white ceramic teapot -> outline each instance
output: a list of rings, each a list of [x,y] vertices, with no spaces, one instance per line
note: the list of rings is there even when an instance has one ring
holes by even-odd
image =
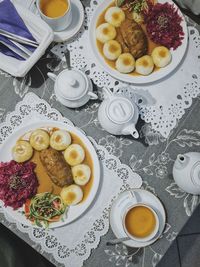
[[[116,95],[112,93],[108,90],[106,90],[106,96],[104,100],[101,104],[98,111],[98,118],[101,125],[105,130],[112,134],[117,135],[131,135],[135,138],[139,137],[138,131],[137,131],[135,126],[138,120],[139,115],[139,111],[137,105],[127,97],[122,95]]]
[[[60,72],[58,76],[50,72],[47,73],[48,77],[52,79],[55,83],[54,88],[57,99],[64,105],[71,108],[76,108],[80,107],[84,105],[91,99],[97,99],[98,97],[97,95],[93,93],[93,88],[91,80],[89,79],[85,73],[79,70],[76,70],[66,69],[61,72]]]
[[[194,152],[190,152],[185,154],[180,154],[178,155],[173,167],[173,176],[175,181],[180,188],[188,193],[195,194],[200,194],[200,153]]]

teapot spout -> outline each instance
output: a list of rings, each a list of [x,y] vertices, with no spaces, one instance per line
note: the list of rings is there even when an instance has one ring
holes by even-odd
[[[177,156],[177,160],[176,167],[179,169],[184,168],[188,163],[189,159],[187,155],[179,154]]]
[[[123,129],[122,133],[125,135],[131,134],[129,135],[131,135],[136,139],[140,138],[139,137],[138,131],[136,129],[134,124],[130,125]]]
[[[111,90],[106,87],[102,87],[103,92],[105,93],[104,96],[105,99],[110,98],[114,95],[113,94]]]

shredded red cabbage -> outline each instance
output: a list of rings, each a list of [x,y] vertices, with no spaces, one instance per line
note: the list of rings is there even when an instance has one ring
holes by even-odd
[[[36,194],[38,185],[38,181],[34,170],[36,166],[33,162],[18,163],[13,160],[12,161],[5,163],[1,162],[0,165],[0,199],[4,201],[5,206],[10,206],[14,208],[12,209],[16,209],[20,207],[24,204],[26,200]]]
[[[163,4],[157,3],[152,7],[146,15],[145,17],[145,21],[148,35],[152,41],[156,43],[164,46],[168,48],[168,49],[173,48],[173,51],[174,50],[182,44],[182,42],[184,35],[183,29],[181,25],[182,18],[179,16],[178,11],[172,4],[167,3]]]

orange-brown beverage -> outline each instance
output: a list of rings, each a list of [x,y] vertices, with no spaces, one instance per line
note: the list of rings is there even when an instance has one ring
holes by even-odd
[[[135,206],[128,211],[125,217],[125,226],[129,234],[134,237],[139,238],[144,238],[149,236],[154,231],[156,224],[156,219],[154,213],[148,207],[144,206]]]
[[[68,0],[41,0],[40,2],[40,6],[42,13],[48,17],[53,18],[59,17],[63,16],[66,12],[68,10],[69,6]]]

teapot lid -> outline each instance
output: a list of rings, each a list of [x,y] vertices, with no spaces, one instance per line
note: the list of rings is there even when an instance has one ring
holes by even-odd
[[[68,100],[77,100],[81,98],[85,95],[88,90],[88,82],[87,77],[82,71],[76,70],[64,70],[58,75],[57,82],[58,90],[63,98],[67,99]]]
[[[127,122],[132,119],[134,112],[134,107],[130,100],[126,99],[128,98],[120,97],[115,97],[108,103],[106,112],[109,119],[115,123],[120,124],[126,123]]]
[[[191,178],[194,184],[198,186],[200,186],[200,162],[197,162],[197,164],[196,162],[192,168],[191,173]]]

